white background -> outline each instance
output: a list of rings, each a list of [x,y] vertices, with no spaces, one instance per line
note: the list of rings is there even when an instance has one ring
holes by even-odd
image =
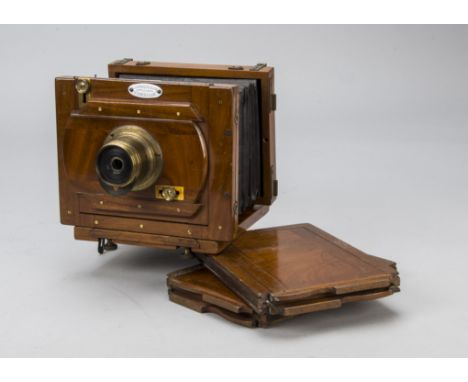
[[[2,90],[0,94],[1,131],[0,266],[0,356],[467,356],[468,350],[466,284],[468,262],[466,256],[468,175],[466,171],[468,136],[468,27],[461,26],[275,26],[27,27],[0,27]],[[59,225],[53,77],[60,75],[106,75],[106,63],[122,57],[168,61],[233,64],[252,64],[265,61],[276,68],[277,124],[277,162],[280,195],[270,212],[256,227],[310,222],[366,252],[397,261],[402,279],[402,293],[380,301],[349,305],[337,310],[304,316],[265,330],[248,330],[214,316],[199,314],[167,301],[165,274],[192,263],[171,252],[127,246],[98,258],[95,243],[73,241],[72,227]]]

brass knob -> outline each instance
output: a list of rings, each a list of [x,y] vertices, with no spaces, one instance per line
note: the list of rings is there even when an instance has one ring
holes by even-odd
[[[75,83],[75,87],[76,91],[80,94],[85,94],[89,91],[90,87],[90,83],[88,79],[84,79],[78,78]]]
[[[171,201],[175,200],[177,196],[177,192],[175,188],[173,187],[165,187],[161,192],[162,197],[167,201]]]

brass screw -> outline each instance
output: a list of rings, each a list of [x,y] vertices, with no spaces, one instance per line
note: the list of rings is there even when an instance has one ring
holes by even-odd
[[[102,205],[105,203],[103,201],[99,201],[99,204]]]
[[[137,114],[141,114],[141,110],[138,109],[137,112]]]
[[[142,229],[145,227],[143,226],[145,225],[141,224],[138,226]]]
[[[138,209],[141,209],[142,207],[141,203],[140,205],[139,203],[137,206]]]
[[[72,211],[71,210],[67,210],[67,214],[70,215],[72,214]]]
[[[178,208],[176,209],[179,214],[181,212],[180,208]]]
[[[94,220],[94,224],[97,225],[99,224],[99,221],[98,220]]]
[[[218,230],[222,230],[222,226],[220,224],[218,227]]]
[[[190,229],[187,230],[188,235],[192,235],[192,233]]]
[[[176,112],[176,115],[179,116],[180,116],[181,113],[180,112]]]
[[[220,105],[223,103],[222,99],[219,99],[218,101],[218,105],[219,103]]]
[[[101,112],[102,111],[102,107],[98,107],[98,111]]]

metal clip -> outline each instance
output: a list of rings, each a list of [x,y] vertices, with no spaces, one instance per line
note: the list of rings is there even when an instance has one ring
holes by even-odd
[[[277,98],[276,94],[272,94],[271,97],[271,109],[272,111],[276,111],[277,107]]]
[[[255,66],[249,69],[251,71],[258,71],[266,67],[267,65],[267,63],[257,63]]]
[[[131,58],[122,58],[124,59],[117,60],[111,63],[114,65],[123,65],[129,62],[133,61],[133,59]]]

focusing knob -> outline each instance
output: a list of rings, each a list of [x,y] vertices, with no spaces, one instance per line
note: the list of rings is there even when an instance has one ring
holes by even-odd
[[[162,197],[167,201],[171,201],[175,200],[177,196],[177,192],[175,188],[173,187],[165,187],[161,192]]]

